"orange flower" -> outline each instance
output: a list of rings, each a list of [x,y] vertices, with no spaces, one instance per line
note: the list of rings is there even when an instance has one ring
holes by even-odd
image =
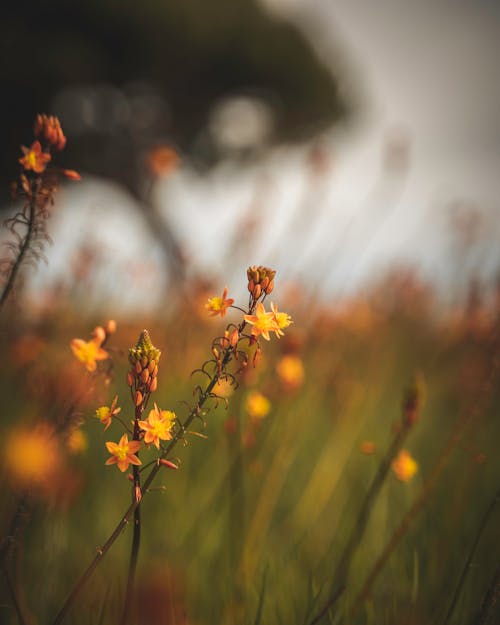
[[[105,425],[104,431],[108,429],[112,422],[112,418],[118,414],[121,410],[121,408],[116,406],[118,398],[117,394],[114,398],[110,407],[104,406],[101,407],[96,410],[96,417],[100,419],[101,423]]]
[[[411,480],[418,470],[418,465],[407,450],[403,449],[392,463],[392,469],[398,480],[405,482]]]
[[[85,365],[86,369],[90,372],[96,371],[96,361],[108,359],[109,355],[103,348],[101,348],[102,341],[100,337],[97,336],[86,342],[81,339],[76,338],[71,341],[70,346],[76,358]]]
[[[252,331],[252,335],[258,336],[262,333],[263,338],[269,341],[270,337],[269,332],[273,331],[277,333],[281,330],[280,329],[275,319],[275,314],[272,312],[266,312],[262,303],[260,303],[256,306],[255,315],[244,315],[245,321],[253,325]]]
[[[215,316],[220,314],[221,318],[225,316],[227,308],[231,306],[234,302],[234,299],[229,298],[229,299],[226,298],[228,291],[227,286],[223,292],[222,297],[217,297],[209,298],[207,304],[206,302],[205,307],[209,312],[210,316]]]
[[[23,166],[25,170],[31,170],[37,173],[41,173],[45,170],[47,163],[51,160],[51,156],[49,153],[43,152],[40,142],[36,139],[29,149],[24,146],[20,146],[24,156],[18,160]]]
[[[282,329],[288,327],[292,323],[292,319],[287,313],[283,312],[278,312],[277,306],[273,303],[271,303],[271,308],[274,320],[278,326],[276,330],[274,330],[277,338],[284,335]]]
[[[159,440],[171,440],[172,438],[171,430],[176,420],[176,414],[167,410],[160,410],[155,403],[154,408],[150,412],[147,421],[139,420],[138,423],[140,428],[145,431],[144,442],[147,444],[153,443],[159,450],[160,445]]]
[[[147,156],[147,163],[152,174],[156,176],[164,176],[169,175],[172,171],[176,170],[179,164],[179,155],[175,150],[168,146],[164,145],[151,149]]]
[[[121,438],[118,444],[111,442],[106,442],[106,447],[111,456],[106,462],[105,465],[117,464],[121,472],[125,472],[130,464],[137,465],[143,464],[135,454],[139,449],[141,445],[140,441],[133,440],[129,442],[126,433]]]

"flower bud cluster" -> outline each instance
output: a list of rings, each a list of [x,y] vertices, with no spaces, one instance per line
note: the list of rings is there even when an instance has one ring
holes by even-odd
[[[58,118],[54,116],[48,116],[45,114],[38,114],[34,124],[34,134],[36,138],[44,139],[56,150],[61,151],[66,146],[66,138],[63,132]]]
[[[147,330],[143,330],[135,347],[129,350],[129,362],[131,367],[127,374],[127,385],[135,389],[134,396],[134,401],[136,405],[141,405],[146,394],[153,392],[157,389],[157,383],[158,365],[161,354],[161,351],[154,347]]]
[[[256,301],[264,292],[267,296],[274,290],[274,279],[276,271],[263,266],[252,266],[247,269],[248,285],[248,290]]]

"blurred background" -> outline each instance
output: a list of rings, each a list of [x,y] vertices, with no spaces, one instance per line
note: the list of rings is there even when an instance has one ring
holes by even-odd
[[[152,501],[142,559],[144,605],[170,590],[166,617],[158,606],[136,622],[180,623],[256,623],[261,600],[263,623],[306,623],[327,598],[331,570],[400,415],[405,386],[417,370],[426,380],[428,401],[410,442],[420,470],[410,483],[387,480],[352,569],[342,617],[351,623],[442,623],[461,569],[498,481],[498,373],[493,365],[498,349],[500,199],[500,5],[494,0],[468,1],[330,0],[99,1],[21,0],[4,8],[1,24],[1,211],[5,219],[16,209],[7,192],[19,172],[20,145],[31,145],[33,120],[39,111],[57,115],[69,142],[57,164],[80,171],[82,182],[62,185],[48,225],[53,244],[45,247],[46,262],[28,270],[0,320],[4,398],[2,434],[8,441],[12,428],[53,420],[71,408],[79,413],[87,451],[67,457],[68,497],[42,495],[33,508],[24,574],[33,611],[49,619],[92,550],[110,531],[130,495],[119,473],[104,468],[103,434],[91,415],[116,392],[104,387],[76,407],[78,377],[68,346],[74,336],[88,337],[95,324],[117,319],[115,391],[125,398],[124,355],[144,326],[167,356],[158,402],[175,411],[193,390],[188,373],[202,363],[222,323],[206,319],[203,304],[226,286],[242,306],[246,300],[246,267],[258,263],[277,269],[275,300],[295,318],[284,339],[267,347],[262,369],[246,379],[226,412],[221,406],[208,421],[209,442],[195,441],[182,454],[182,471],[168,476],[167,492]],[[447,459],[434,491],[360,613],[347,615],[368,569],[443,457]],[[77,622],[90,622],[93,609],[107,624],[120,603],[128,546],[121,544],[109,558],[85,597],[93,608]],[[471,622],[500,558],[497,541],[488,525],[477,567],[461,595],[451,623]],[[263,393],[271,406],[264,417],[254,416],[247,402],[253,392]],[[50,586],[43,601],[33,590],[42,568]],[[1,527],[6,529],[17,503],[14,483]],[[221,574],[206,581],[215,566]]]

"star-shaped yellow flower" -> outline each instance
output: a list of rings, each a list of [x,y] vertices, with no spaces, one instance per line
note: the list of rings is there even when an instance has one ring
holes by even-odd
[[[116,394],[110,407],[106,406],[102,406],[96,410],[96,416],[105,426],[104,431],[108,429],[112,422],[112,418],[120,412],[121,408],[116,406],[118,400],[118,396]]]
[[[221,297],[215,297],[209,298],[207,303],[205,306],[211,316],[216,316],[220,314],[221,318],[225,316],[228,307],[230,307],[234,303],[234,299],[231,298],[227,299],[228,290],[226,286]]]
[[[37,173],[41,173],[45,170],[47,163],[51,160],[51,156],[48,152],[43,152],[40,142],[37,140],[32,143],[31,148],[27,148],[24,146],[20,146],[24,156],[18,160],[20,162],[25,170],[31,170]]]
[[[160,410],[155,403],[154,408],[150,412],[147,420],[139,420],[138,423],[140,428],[145,432],[144,441],[147,444],[153,443],[159,450],[160,444],[159,440],[168,440],[172,439],[171,431],[176,419],[175,413],[167,410]]]
[[[95,371],[97,366],[96,361],[108,359],[109,355],[108,352],[101,347],[102,339],[96,336],[87,342],[81,339],[76,338],[71,341],[70,346],[76,358],[85,365],[86,369],[90,372]]]
[[[276,323],[277,327],[274,331],[277,337],[278,338],[284,335],[282,329],[288,327],[292,322],[291,316],[284,312],[279,312],[277,306],[273,303],[271,303],[271,307],[273,318]]]
[[[270,340],[269,332],[273,331],[277,333],[280,329],[277,323],[273,312],[266,312],[262,303],[259,303],[256,308],[254,315],[244,315],[245,321],[253,325],[252,331],[252,335],[257,336],[262,335],[265,340]]]
[[[118,444],[111,442],[106,442],[106,447],[111,456],[105,463],[107,465],[117,464],[121,472],[125,472],[130,464],[136,465],[140,465],[142,464],[138,457],[135,455],[141,445],[140,441],[133,440],[129,442],[126,433],[121,438]]]

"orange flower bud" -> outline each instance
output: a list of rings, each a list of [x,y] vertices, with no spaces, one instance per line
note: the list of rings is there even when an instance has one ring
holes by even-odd
[[[115,333],[117,328],[117,324],[115,320],[111,319],[107,322],[105,330],[107,334],[111,334]]]
[[[147,383],[149,381],[150,375],[148,369],[144,369],[141,374],[140,378],[143,383]]]
[[[235,347],[237,345],[239,338],[239,333],[237,329],[234,329],[231,334],[230,337],[230,343],[231,347]]]
[[[260,296],[262,292],[262,288],[260,284],[256,284],[252,292],[254,299],[258,299]]]
[[[152,360],[151,360],[148,366],[148,371],[149,369],[150,374],[154,374],[153,373],[156,367],[156,363],[154,359]]]
[[[270,280],[268,276],[265,276],[262,280],[260,284],[261,288],[265,291],[267,287],[269,284]]]
[[[134,402],[136,406],[138,406],[142,403],[143,399],[143,396],[141,392],[140,391],[136,391],[134,397]]]
[[[268,295],[273,291],[274,287],[274,279],[270,281],[270,282],[265,290],[266,294]]]
[[[142,367],[140,362],[138,360],[135,364],[135,369],[137,374],[140,374],[142,371]]]
[[[158,381],[157,377],[153,377],[150,382],[149,387],[150,392],[152,392],[156,391],[157,387]]]
[[[176,470],[178,469],[178,466],[172,462],[168,460],[164,459],[160,459],[159,462],[160,465],[171,469]]]
[[[126,378],[127,384],[130,388],[133,384],[134,377],[132,372],[128,371],[127,374]]]
[[[248,290],[251,294],[255,286],[253,279],[250,279],[248,283]]]
[[[149,363],[148,357],[147,356],[143,356],[141,360],[141,364],[143,368],[147,367]]]
[[[106,335],[105,330],[100,326],[96,326],[93,331],[92,336],[101,343],[106,339]]]

